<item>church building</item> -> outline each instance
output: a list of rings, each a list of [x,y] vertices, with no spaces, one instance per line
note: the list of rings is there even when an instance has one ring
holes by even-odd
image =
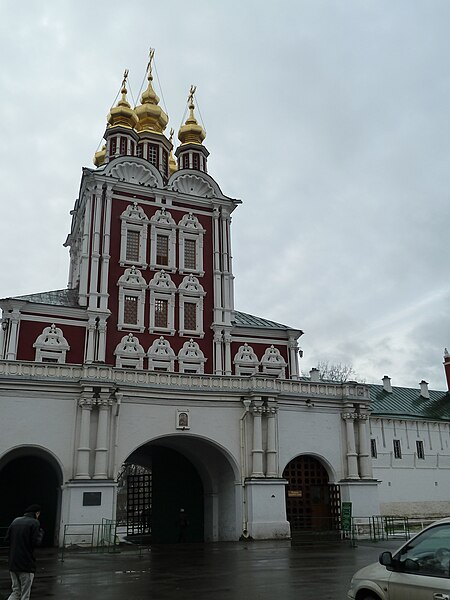
[[[6,525],[31,502],[40,502],[47,544],[62,544],[65,526],[121,521],[130,535],[146,534],[155,542],[176,542],[176,519],[181,507],[189,517],[189,541],[224,541],[250,537],[254,539],[286,539],[297,529],[339,528],[341,502],[352,502],[353,515],[363,517],[380,514],[440,514],[449,512],[450,417],[448,392],[429,392],[425,381],[419,391],[392,387],[388,377],[381,386],[323,381],[315,368],[306,378],[299,371],[301,329],[235,310],[230,218],[241,202],[226,195],[209,172],[205,130],[197,121],[194,86],[188,96],[188,116],[178,133],[178,145],[174,148],[173,131],[167,136],[168,119],[154,90],[151,54],[147,86],[135,108],[130,106],[125,75],[119,101],[108,114],[103,147],[94,155],[95,168],[84,168],[65,246],[71,251],[68,288],[1,299],[0,341],[0,488],[0,526]]]

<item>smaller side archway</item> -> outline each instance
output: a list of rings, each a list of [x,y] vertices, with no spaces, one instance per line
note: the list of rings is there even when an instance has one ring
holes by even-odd
[[[340,493],[339,486],[331,482],[327,466],[316,456],[306,454],[295,457],[287,464],[283,472],[283,478],[289,482],[286,488],[286,506],[287,518],[290,523],[292,532],[334,530],[339,529],[340,513]]]
[[[10,451],[0,459],[0,488],[3,492],[0,496],[0,527],[8,527],[14,518],[21,516],[29,505],[35,503],[40,504],[42,508],[40,519],[41,525],[45,532],[43,545],[48,547],[56,544],[57,540],[61,506],[61,486],[63,482],[63,477],[61,467],[51,453],[40,447],[27,446],[16,448]]]

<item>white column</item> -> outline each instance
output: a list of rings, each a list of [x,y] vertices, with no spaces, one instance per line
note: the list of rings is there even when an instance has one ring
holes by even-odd
[[[16,360],[17,354],[18,333],[19,329],[20,317],[20,312],[17,310],[13,310],[13,312],[9,314],[9,336],[7,349],[6,360]]]
[[[267,417],[267,439],[266,462],[266,477],[274,478],[278,477],[278,467],[277,444],[277,438],[276,434],[277,424],[277,414],[278,410],[275,402],[268,400],[266,411]]]
[[[220,245],[219,220],[219,211],[216,207],[213,211],[213,258],[214,280],[214,323],[223,323],[222,306],[222,297],[221,274]]]
[[[229,215],[228,210],[224,207],[222,207],[221,225],[222,257],[223,283],[223,319],[226,324],[231,324],[230,288],[230,273],[228,239],[228,227]]]
[[[297,340],[293,338],[289,338],[288,344],[289,352],[289,356],[290,378],[293,379],[299,379],[299,374],[298,353],[299,349],[298,345]]]
[[[359,444],[359,471],[361,479],[373,479],[372,463],[370,454],[369,435],[368,428],[369,418],[369,414],[360,413],[358,422]]]
[[[79,444],[77,449],[76,468],[76,472],[75,479],[90,479],[89,470],[90,446],[90,424],[92,407],[94,402],[92,398],[92,394],[84,394],[78,403],[81,409],[81,419],[79,437]]]
[[[355,413],[351,412],[346,412],[341,414],[346,424],[347,462],[347,479],[359,479],[358,470],[358,464],[355,439],[354,424]]]
[[[107,326],[105,317],[100,317],[98,323],[97,332],[98,336],[97,353],[96,359],[100,362],[105,362],[106,352],[106,334]]]
[[[252,477],[264,477],[263,464],[263,457],[264,453],[262,445],[262,420],[263,402],[261,398],[253,400],[251,409],[253,416],[253,434],[252,457]]]
[[[0,359],[4,359],[6,354],[7,334],[7,333],[9,326],[9,322],[7,318],[3,317],[0,321]]]
[[[84,217],[83,234],[81,250],[80,269],[80,287],[79,291],[80,305],[85,306],[87,305],[87,293],[89,270],[89,257],[90,237],[92,213],[92,188],[88,188],[86,192],[86,201],[84,209]]]
[[[104,216],[103,225],[103,237],[100,280],[100,307],[102,310],[106,310],[108,306],[108,282],[110,253],[110,240],[111,218],[112,195],[113,193],[112,189],[109,185],[105,194]]]
[[[215,330],[214,335],[215,362],[215,371],[214,371],[216,375],[223,375],[222,352],[222,343],[223,337],[222,330]]]
[[[101,392],[101,397],[97,400],[98,412],[98,418],[95,454],[94,479],[108,479],[108,465],[107,461],[108,457],[108,430],[110,409],[112,402],[109,397],[109,391],[105,392]]]
[[[98,287],[99,273],[100,251],[101,214],[102,212],[102,190],[100,186],[96,186],[95,191],[94,216],[94,224],[92,232],[92,243],[90,276],[89,295],[89,308],[94,309],[98,308]]]
[[[97,328],[96,314],[89,316],[87,327],[87,339],[86,348],[85,363],[92,363],[95,359],[95,340]]]
[[[231,336],[229,331],[225,330],[223,335],[224,343],[225,365],[225,375],[232,375],[231,347]]]

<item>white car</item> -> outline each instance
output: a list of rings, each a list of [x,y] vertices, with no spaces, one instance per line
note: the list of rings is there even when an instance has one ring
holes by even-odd
[[[450,517],[434,523],[416,535],[407,542],[393,555],[389,552],[380,553],[379,563],[374,563],[359,570],[352,578],[348,598],[352,600],[450,600]]]

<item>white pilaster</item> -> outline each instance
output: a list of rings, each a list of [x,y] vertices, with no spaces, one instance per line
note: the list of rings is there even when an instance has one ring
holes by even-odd
[[[358,456],[356,450],[354,423],[355,413],[350,411],[342,413],[342,417],[344,420],[346,426],[347,466],[347,479],[359,479],[358,470]]]
[[[372,463],[370,455],[369,436],[368,428],[369,420],[369,415],[360,412],[358,422],[359,444],[359,474],[362,479],[373,479]]]
[[[251,409],[253,417],[253,433],[252,456],[252,477],[264,477],[263,464],[263,459],[264,451],[262,445],[262,420],[263,402],[261,398],[253,399]]]
[[[101,271],[100,294],[100,307],[102,310],[106,310],[108,306],[108,282],[110,253],[110,240],[111,218],[112,196],[113,192],[111,187],[109,185],[105,193],[104,217],[103,222],[103,235],[102,254]]]
[[[222,349],[222,345],[223,335],[222,330],[215,330],[214,333],[215,368],[215,375],[223,375]]]
[[[228,329],[225,329],[223,336],[224,344],[225,366],[225,375],[231,375],[232,373],[231,347],[231,335]]]
[[[79,436],[79,444],[77,449],[76,466],[76,472],[75,479],[90,479],[89,470],[90,448],[90,429],[91,413],[94,402],[91,394],[84,394],[78,403],[81,409],[81,418]]]
[[[112,401],[109,397],[109,390],[100,392],[100,398],[98,398],[96,403],[98,407],[98,418],[95,454],[94,479],[108,479],[108,474],[107,470],[108,462],[108,431],[110,412]]]
[[[6,360],[16,360],[17,354],[18,334],[19,330],[20,318],[20,312],[17,310],[13,310],[9,315],[9,332],[7,349]]]
[[[92,214],[92,190],[89,186],[86,192],[86,201],[84,209],[84,219],[80,266],[80,277],[79,300],[81,306],[87,306],[87,294],[89,271],[89,256],[90,238]]]
[[[266,462],[266,477],[270,478],[274,478],[278,477],[278,464],[277,441],[277,437],[276,433],[277,429],[277,414],[278,410],[275,402],[269,400],[266,407],[267,421],[267,439]]]

